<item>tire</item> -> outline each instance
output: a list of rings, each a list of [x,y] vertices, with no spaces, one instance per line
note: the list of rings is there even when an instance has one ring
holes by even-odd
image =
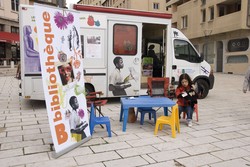
[[[85,91],[87,96],[90,92],[95,92],[95,90],[93,86],[94,85],[88,84],[85,83]]]
[[[203,89],[201,96],[199,96],[199,99],[203,99],[206,98],[209,92],[209,86],[207,82],[204,80],[200,79],[196,81],[201,88],[202,91]]]

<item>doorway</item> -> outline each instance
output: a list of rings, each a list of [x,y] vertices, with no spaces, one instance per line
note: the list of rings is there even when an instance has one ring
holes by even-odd
[[[223,42],[221,41],[217,41],[216,44],[217,48],[217,52],[216,55],[217,53],[216,66],[216,72],[223,72]]]

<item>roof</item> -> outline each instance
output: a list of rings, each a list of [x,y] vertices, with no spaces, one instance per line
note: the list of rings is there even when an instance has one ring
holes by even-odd
[[[76,10],[81,11],[88,11],[97,12],[106,13],[119,14],[130,15],[139,16],[150,17],[161,18],[170,19],[172,18],[172,14],[162,13],[153,12],[143,11],[127,9],[119,8],[104,7],[94,6],[84,5],[74,4],[73,8]]]

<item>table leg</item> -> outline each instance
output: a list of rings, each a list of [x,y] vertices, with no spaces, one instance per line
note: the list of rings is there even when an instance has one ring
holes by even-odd
[[[164,107],[164,115],[167,116],[168,116],[168,107]]]
[[[120,116],[120,123],[122,121],[123,113],[123,105],[121,105]]]
[[[123,132],[127,131],[126,130],[126,126],[128,118],[128,109],[125,109],[123,110],[124,114],[123,125]]]

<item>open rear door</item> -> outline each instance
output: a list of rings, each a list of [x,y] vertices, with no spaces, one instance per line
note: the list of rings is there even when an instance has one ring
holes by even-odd
[[[108,32],[108,88],[108,97],[117,96],[134,96],[139,95],[140,86],[141,60],[141,55],[142,23],[136,23],[116,21],[109,21],[108,24],[109,29]]]

